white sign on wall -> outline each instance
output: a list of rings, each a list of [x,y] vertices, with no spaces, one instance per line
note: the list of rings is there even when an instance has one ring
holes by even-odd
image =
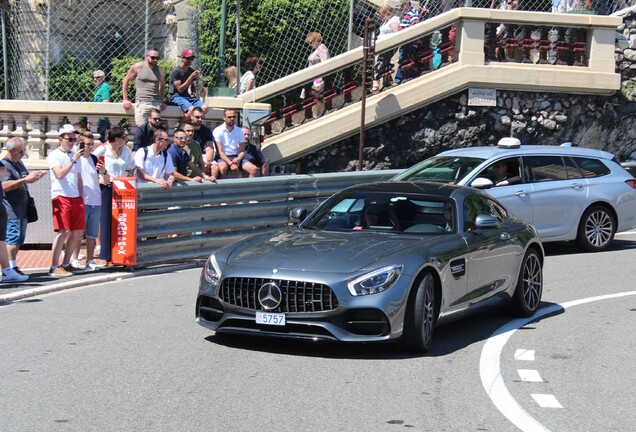
[[[468,93],[468,106],[496,106],[496,89],[491,89],[469,88]]]

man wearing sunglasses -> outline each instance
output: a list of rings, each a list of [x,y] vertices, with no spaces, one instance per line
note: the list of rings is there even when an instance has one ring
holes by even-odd
[[[153,144],[154,140],[154,135],[157,130],[163,128],[161,113],[159,109],[151,108],[149,112],[148,111],[147,121],[137,128],[133,141],[133,152],[135,152],[141,148],[146,147]]]
[[[195,181],[200,183],[204,180],[215,181],[214,177],[209,176],[200,170],[198,166],[192,162],[190,156],[186,150],[186,147],[189,139],[184,129],[178,128],[174,132],[173,143],[175,143],[168,148],[168,154],[171,158],[174,166],[174,170],[173,174],[176,181]],[[188,176],[188,171],[192,172],[191,176]]]
[[[144,61],[136,63],[130,68],[123,80],[122,86],[123,102],[123,107],[127,110],[131,108],[132,104],[129,99],[128,86],[134,78],[136,87],[135,104],[135,122],[137,126],[141,126],[144,122],[151,108],[155,108],[161,111],[165,110],[166,106],[164,102],[165,90],[165,82],[164,71],[158,64],[160,57],[157,48],[150,48],[147,52]]]
[[[7,212],[7,223],[6,242],[9,262],[9,266],[18,274],[23,275],[17,264],[17,255],[21,245],[24,244],[27,228],[27,204],[29,197],[28,185],[36,182],[46,175],[46,171],[40,170],[29,172],[21,161],[25,154],[25,142],[23,138],[15,137],[8,140],[6,146],[7,154],[3,161],[7,171],[7,175],[0,179],[4,190],[4,206]]]
[[[52,246],[52,261],[49,275],[55,277],[63,277],[70,276],[73,272],[81,270],[71,266],[70,261],[73,252],[77,247],[85,227],[84,203],[81,193],[83,189],[80,167],[78,161],[85,151],[83,147],[78,147],[77,151],[72,150],[77,140],[77,132],[71,124],[64,124],[59,130],[59,147],[50,153],[47,160],[50,171],[51,192],[53,216],[53,226],[56,233]],[[59,259],[64,246],[65,252],[61,266],[59,266]]]
[[[181,54],[181,61],[180,65],[173,68],[170,75],[170,83],[169,87],[170,95],[170,100],[180,106],[184,113],[184,120],[189,121],[194,108],[201,107],[205,115],[209,108],[199,99],[199,95],[197,91],[197,86],[202,86],[202,79],[199,70],[194,70],[191,66],[196,57],[195,53],[190,49],[184,49]]]

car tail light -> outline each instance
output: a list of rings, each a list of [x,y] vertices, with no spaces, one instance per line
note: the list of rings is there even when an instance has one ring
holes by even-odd
[[[626,184],[634,189],[636,189],[636,179],[627,179],[629,180],[625,180],[625,182]]]

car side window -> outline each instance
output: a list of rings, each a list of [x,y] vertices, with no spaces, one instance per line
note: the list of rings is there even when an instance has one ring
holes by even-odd
[[[475,224],[477,216],[483,214],[491,215],[497,217],[497,214],[493,207],[494,201],[491,200],[483,196],[477,195],[469,195],[464,201],[463,209],[464,223],[464,233],[475,229]]]
[[[565,157],[563,158],[565,163],[568,176],[569,179],[579,179],[584,177],[584,176],[582,172],[577,165],[576,165],[571,157]]]
[[[589,158],[581,157],[574,157],[573,159],[580,169],[582,173],[583,177],[588,178],[598,177],[610,174],[610,170],[601,160]]]
[[[512,157],[510,158],[500,159],[492,163],[487,167],[481,171],[477,177],[487,178],[492,181],[495,186],[502,186],[523,183],[522,166],[521,161],[519,157]]]
[[[507,211],[499,204],[493,200],[492,199],[488,199],[493,210],[493,216],[497,217],[497,218],[501,224],[507,217]]]
[[[533,183],[568,179],[568,174],[562,158],[561,156],[526,156],[523,160],[528,171],[528,175]]]

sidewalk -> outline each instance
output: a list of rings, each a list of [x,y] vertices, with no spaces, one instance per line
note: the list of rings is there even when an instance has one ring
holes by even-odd
[[[51,249],[21,249],[17,256],[17,263],[19,268],[24,271],[35,270],[35,269],[48,271],[51,265],[52,253]],[[103,266],[107,262],[95,259],[96,263]],[[85,255],[86,251],[82,246],[81,253]],[[81,265],[85,265],[85,260],[80,260]]]

